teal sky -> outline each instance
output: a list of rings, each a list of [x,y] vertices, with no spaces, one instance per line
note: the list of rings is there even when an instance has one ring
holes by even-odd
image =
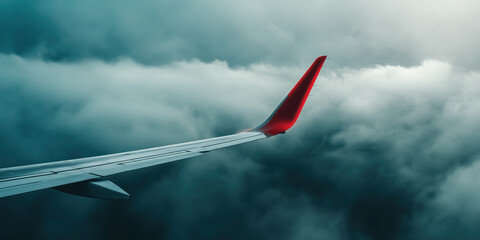
[[[47,1],[8,1],[0,2],[0,51],[7,54],[15,54],[27,57],[37,57],[52,61],[76,61],[90,59],[113,61],[119,58],[131,58],[140,63],[158,65],[175,61],[197,59],[208,62],[216,59],[228,62],[232,66],[247,65],[260,62],[278,65],[289,65],[304,66],[318,55],[327,54],[333,58],[332,62],[338,67],[362,67],[387,64],[413,66],[426,59],[437,59],[471,69],[477,69],[480,53],[476,46],[480,39],[477,10],[480,6],[477,1],[419,1],[409,0],[400,2],[375,0],[367,1],[305,1],[301,3],[285,1],[251,1],[229,2],[212,0],[204,1],[156,1],[148,0],[141,3],[129,1],[86,1],[70,2],[57,0]]]

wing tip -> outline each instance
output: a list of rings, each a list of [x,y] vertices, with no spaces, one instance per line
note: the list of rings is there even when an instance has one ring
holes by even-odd
[[[326,55],[316,58],[316,59],[290,92],[277,108],[265,122],[255,129],[269,136],[271,136],[283,133],[294,125],[299,116],[302,109],[318,75],[327,57]]]

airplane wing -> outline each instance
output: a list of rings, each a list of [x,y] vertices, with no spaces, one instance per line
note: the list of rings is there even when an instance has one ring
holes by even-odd
[[[179,160],[199,156],[211,151],[240,144],[262,139],[283,133],[295,123],[323,64],[327,56],[323,56],[316,59],[312,65],[267,120],[257,128],[236,134],[196,141],[141,150],[84,158],[13,167],[0,169],[0,198],[48,188],[53,188],[68,193],[87,197],[109,199],[129,199],[130,195],[105,177],[111,175]]]

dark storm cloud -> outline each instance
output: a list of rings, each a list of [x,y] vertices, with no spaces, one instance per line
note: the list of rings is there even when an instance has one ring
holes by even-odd
[[[190,60],[194,58],[209,62],[217,59],[224,60],[234,66],[263,62],[274,64],[303,66],[319,54],[327,54],[334,57],[331,61],[331,66],[372,66],[376,64],[397,64],[410,66],[419,64],[423,59],[432,58],[450,62],[460,67],[478,69],[480,50],[476,45],[480,40],[480,35],[477,27],[479,3],[475,1],[450,2],[446,1],[416,1],[412,0],[396,2],[378,0],[368,1],[310,1],[305,3],[270,1],[247,1],[229,2],[212,0],[198,1],[145,1],[141,3],[126,1],[85,1],[69,2],[58,0],[48,1],[9,0],[0,2],[0,51],[7,54],[12,53],[23,56],[36,56],[52,61],[74,61],[88,59],[114,60],[120,57],[129,57],[138,62],[153,64],[164,64],[176,60]]]
[[[453,171],[440,186],[437,194],[431,200],[431,204],[420,212],[416,214],[415,223],[417,231],[412,233],[412,239],[438,239],[442,238],[451,239],[455,238],[468,239],[478,239],[480,235],[477,228],[480,214],[478,205],[479,195],[478,185],[480,181],[478,176],[480,161],[476,161]]]
[[[0,211],[4,217],[0,226],[5,238],[82,239],[125,238],[162,239],[433,239],[446,236],[461,239],[475,239],[479,234],[476,229],[479,195],[476,190],[480,136],[477,127],[480,116],[480,73],[464,72],[446,62],[427,60],[415,67],[379,66],[371,68],[329,70],[327,63],[298,123],[287,135],[211,153],[205,156],[115,176],[110,178],[131,193],[132,201],[100,201],[76,197],[49,190],[0,199]],[[177,62],[160,67],[146,67],[125,59],[111,65],[100,61],[85,61],[81,63],[51,63],[14,56],[1,55],[0,105],[2,110],[0,130],[2,167],[130,150],[232,133],[253,127],[266,118],[305,69],[256,64],[232,69],[224,62],[203,63],[199,61]]]

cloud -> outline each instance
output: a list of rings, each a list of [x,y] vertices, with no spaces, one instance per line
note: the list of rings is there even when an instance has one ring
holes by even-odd
[[[427,207],[422,211],[416,214],[415,228],[423,230],[412,234],[415,238],[430,239],[446,238],[475,239],[480,237],[476,227],[479,219],[480,210],[477,203],[480,197],[480,193],[477,187],[480,181],[478,174],[480,166],[478,159],[475,159],[473,163],[458,168],[449,173],[433,195],[428,198]]]
[[[480,33],[477,27],[479,2],[471,0],[459,2],[437,1],[430,0],[421,2],[412,0],[393,3],[379,0],[357,2],[345,1],[311,1],[306,3],[269,1],[244,1],[233,3],[213,0],[195,1],[144,1],[140,4],[123,1],[85,1],[70,3],[55,1],[1,1],[0,6],[0,53],[40,57],[49,61],[79,61],[87,59],[114,61],[122,57],[128,57],[138,62],[155,65],[196,58],[207,63],[219,59],[235,66],[246,66],[259,62],[288,66],[304,66],[312,59],[322,54],[330,54],[332,67],[372,67],[376,64],[414,66],[429,58],[442,60],[469,69],[478,69],[479,51],[476,46],[480,39]]]
[[[477,236],[472,224],[476,221],[475,194],[467,194],[474,186],[480,135],[476,130],[480,116],[480,73],[459,68],[450,63],[436,60],[425,60],[420,65],[409,67],[385,65],[366,68],[329,69],[327,63],[296,126],[285,135],[216,152],[197,158],[115,176],[110,178],[132,194],[133,200],[124,202],[90,200],[47,190],[1,199],[0,211],[10,218],[2,220],[2,230],[7,237],[32,238],[60,238],[71,237],[80,239],[121,238],[208,239],[217,238],[240,239],[410,239],[432,222],[424,236],[450,236],[468,229],[468,236]],[[111,62],[91,60],[74,63],[51,62],[12,55],[0,55],[1,74],[0,89],[0,126],[2,167],[119,152],[233,133],[256,126],[269,115],[306,68],[282,67],[261,63],[232,68],[225,62],[180,61],[161,66],[146,66],[127,59]],[[21,231],[26,226],[33,226],[27,231]]]
[[[290,80],[276,85],[273,79],[283,73],[290,77],[289,69],[271,69],[262,65],[254,65],[248,68],[230,69],[225,62],[218,61],[208,64],[198,61],[173,63],[163,68],[152,68],[139,65],[129,60],[124,60],[114,64],[93,61],[76,64],[47,63],[36,60],[27,60],[14,56],[3,55],[0,59],[1,63],[5,68],[2,72],[2,96],[3,120],[8,123],[4,130],[8,136],[29,142],[44,138],[66,144],[65,137],[88,145],[93,138],[99,147],[113,151],[121,147],[137,148],[153,141],[157,144],[173,143],[187,138],[194,139],[243,130],[256,126],[271,110],[279,99],[273,97],[264,101],[257,101],[267,91],[279,92],[276,97],[289,89]],[[241,112],[250,112],[253,114],[237,114]],[[81,136],[74,136],[78,132],[82,132]],[[116,149],[108,149],[114,145]],[[169,125],[167,129],[162,128]],[[75,153],[81,155],[86,153]]]

